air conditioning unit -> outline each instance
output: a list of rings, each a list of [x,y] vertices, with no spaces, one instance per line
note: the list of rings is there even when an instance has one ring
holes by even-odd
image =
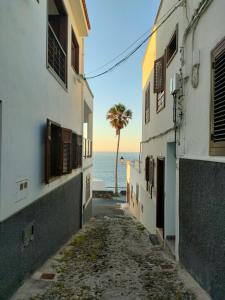
[[[175,94],[180,90],[181,86],[181,79],[180,74],[176,73],[173,78],[170,79],[170,94],[173,95]]]

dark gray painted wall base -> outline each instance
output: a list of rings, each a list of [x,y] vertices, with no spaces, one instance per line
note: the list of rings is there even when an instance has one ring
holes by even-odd
[[[180,189],[179,196],[180,232],[179,251],[180,261],[185,267],[201,285],[211,295],[214,300],[225,300],[225,164],[215,162],[181,159],[180,162],[179,174]]]
[[[73,234],[79,230],[81,222],[82,184],[82,173],[72,179],[68,182],[41,198],[0,224],[0,300],[8,299],[27,276],[38,268],[46,259],[57,251],[61,245],[67,241]],[[23,247],[23,230],[32,223],[34,224],[34,239],[25,247]]]

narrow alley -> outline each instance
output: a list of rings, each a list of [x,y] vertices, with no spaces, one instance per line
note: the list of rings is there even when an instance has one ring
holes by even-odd
[[[166,258],[160,246],[151,244],[148,233],[143,226],[133,218],[125,211],[120,208],[120,203],[114,204],[115,201],[96,199],[94,201],[93,213],[94,217],[88,222],[78,234],[73,237],[70,241],[56,256],[52,258],[21,287],[12,299],[52,300],[63,299],[69,300],[76,299],[147,299],[158,300],[162,299],[175,300],[190,300],[195,299],[194,295],[186,289],[178,275],[176,267],[172,260]]]

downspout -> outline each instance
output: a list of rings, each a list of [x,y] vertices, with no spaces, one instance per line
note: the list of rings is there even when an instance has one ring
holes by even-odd
[[[81,87],[81,112],[82,116],[81,121],[81,127],[82,145],[82,159],[81,176],[82,183],[81,190],[82,199],[81,204],[81,226],[82,228],[83,220],[83,210],[84,212],[83,206],[84,196],[84,192],[83,181],[84,183],[83,174],[84,170],[83,161],[83,133],[84,115],[84,78],[83,80],[84,74],[84,40],[82,37],[82,60],[81,58],[82,63],[82,67],[80,79]]]

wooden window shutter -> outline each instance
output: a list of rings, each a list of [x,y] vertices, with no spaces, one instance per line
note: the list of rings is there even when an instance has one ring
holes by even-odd
[[[149,162],[150,158],[148,157],[146,157],[145,164],[145,179],[148,183],[149,179]]]
[[[164,91],[165,81],[165,67],[164,56],[162,56],[162,57],[156,60],[154,64],[154,93],[159,93]]]
[[[74,170],[77,166],[77,135],[76,133],[72,133],[72,167]]]
[[[61,173],[63,174],[67,174],[72,172],[72,130],[66,128],[62,128],[61,141]]]
[[[45,143],[45,183],[48,184],[51,176],[51,122],[48,118],[47,120],[46,136]]]
[[[225,39],[212,51],[212,84],[211,115],[211,124],[210,155],[225,155]]]
[[[78,135],[78,143],[77,147],[78,155],[78,167],[81,167],[82,165],[82,150],[83,152],[82,147],[82,141],[83,139],[81,135]]]
[[[149,181],[151,186],[154,186],[154,159],[152,158],[150,158],[149,163]]]
[[[150,120],[150,82],[145,92],[145,123],[147,124]]]

